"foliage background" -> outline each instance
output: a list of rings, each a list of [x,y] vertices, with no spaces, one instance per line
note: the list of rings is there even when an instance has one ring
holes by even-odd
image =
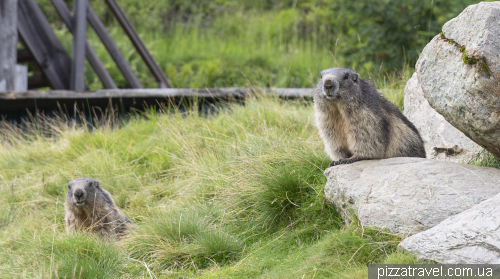
[[[468,0],[391,0],[369,1],[333,0],[264,0],[248,1],[238,0],[194,1],[172,0],[124,0],[119,1],[152,53],[175,87],[228,87],[239,86],[311,87],[315,84],[319,71],[331,67],[351,68],[361,73],[364,77],[376,79],[396,73],[400,76],[402,70],[413,67],[420,52],[429,40],[438,33],[445,22],[459,14],[465,7],[480,1]],[[102,0],[90,0],[94,8],[105,23],[139,77],[146,86],[155,87],[155,82],[132,48]],[[89,40],[121,87],[127,87],[127,84],[89,26]],[[51,22],[60,29],[58,34],[70,51],[71,37],[61,23],[49,0],[38,0]],[[93,89],[100,89],[100,83],[89,68],[87,72],[87,81]],[[66,0],[69,7],[74,1]]]

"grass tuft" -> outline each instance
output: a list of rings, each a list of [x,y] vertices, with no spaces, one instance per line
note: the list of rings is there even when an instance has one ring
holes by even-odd
[[[211,211],[205,208],[191,208],[186,210],[178,210],[174,212],[162,211],[156,213],[148,218],[127,240],[127,245],[131,252],[131,257],[138,259],[142,261],[153,262],[152,267],[163,269],[176,269],[205,268],[213,264],[221,265],[238,257],[242,250],[241,242],[234,237],[227,234],[218,224],[208,222],[213,216],[203,216]]]
[[[495,156],[486,150],[482,150],[482,151],[476,154],[470,159],[468,163],[472,165],[487,167],[500,168],[500,158]]]
[[[299,158],[287,158],[273,159],[254,170],[256,187],[261,188],[254,197],[256,210],[259,214],[262,223],[272,227],[276,227],[282,225],[292,225],[300,220],[307,219],[318,213],[316,207],[318,202],[317,197],[321,195],[321,191],[322,185],[326,182],[321,171],[328,167],[329,159],[324,156],[309,158],[305,158],[301,156],[300,151],[293,151],[300,154],[294,154]],[[327,209],[320,205],[321,210]],[[331,210],[331,214],[335,215]]]
[[[40,240],[40,248],[39,255],[43,258],[46,263],[52,267],[53,277],[92,278],[119,278],[125,263],[125,257],[121,250],[116,246],[111,243],[106,243],[93,237],[86,235],[77,234],[69,236],[57,237],[53,239]]]

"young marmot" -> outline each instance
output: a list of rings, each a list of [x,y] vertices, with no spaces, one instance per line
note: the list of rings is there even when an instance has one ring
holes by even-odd
[[[78,178],[68,183],[68,187],[65,205],[66,214],[65,216],[66,228],[68,232],[77,230],[82,231],[89,231],[106,239],[113,237],[118,239],[122,237],[132,224],[132,223],[115,205],[113,200],[108,192],[99,186],[99,182],[90,178]]]
[[[315,117],[320,136],[323,140],[327,154],[333,160],[330,165],[348,164],[359,160],[370,159],[380,159],[394,157],[426,157],[423,140],[414,125],[400,112],[398,108],[379,94],[372,83],[359,77],[356,73],[348,69],[336,68],[331,68],[321,72],[321,78],[315,90],[314,101]]]

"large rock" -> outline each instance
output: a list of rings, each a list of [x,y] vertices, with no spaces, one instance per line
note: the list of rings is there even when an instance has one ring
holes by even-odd
[[[412,234],[429,229],[449,217],[468,209],[482,201],[492,197],[500,192],[500,169],[487,168],[419,158],[410,158],[406,157],[380,160],[366,160],[346,165],[341,165],[329,168],[325,172],[327,183],[324,190],[327,200],[334,205],[347,223],[357,219],[364,226],[384,228],[393,233]]]
[[[419,131],[425,144],[427,158],[460,163],[465,163],[476,153],[484,149],[478,145],[444,119],[444,117],[435,111],[424,97],[424,94],[415,72],[407,83],[404,92],[404,114],[415,126]]]
[[[500,2],[482,2],[476,5],[472,5],[465,9],[460,15],[446,23],[443,27],[443,33],[434,37],[421,53],[416,65],[417,74],[425,97],[431,106],[450,123],[474,141],[495,155],[500,157],[500,11]]]
[[[433,260],[440,263],[453,264],[500,264],[500,194],[492,198],[482,202],[466,211],[451,217],[445,220],[436,226],[426,231],[414,235],[404,240],[399,246],[404,249],[414,253],[420,258]]]

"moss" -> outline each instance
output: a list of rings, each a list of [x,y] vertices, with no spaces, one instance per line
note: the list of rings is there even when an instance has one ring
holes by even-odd
[[[454,40],[446,38],[446,37],[442,31],[440,34],[440,38],[448,43],[452,45],[457,45],[458,47],[458,45]]]
[[[477,60],[473,58],[471,58],[467,56],[464,53],[463,56],[463,60],[464,64],[470,65],[478,63],[477,62]]]
[[[465,47],[461,46],[463,47],[460,47],[460,51],[461,51],[463,55],[462,54],[462,59],[464,63],[464,64],[469,65],[478,63],[476,62],[478,61],[474,58],[468,57],[465,53]]]
[[[489,77],[490,75],[491,77],[491,73],[489,69],[489,68],[484,60],[482,62],[482,66],[484,70],[485,70]]]
[[[468,65],[472,65],[477,63],[478,61],[476,58],[468,57],[465,52],[465,46],[462,46],[455,42],[454,40],[446,38],[443,32],[441,32],[440,35],[441,39],[442,39],[450,44],[451,44],[458,48],[459,50],[462,54],[462,59],[464,64]],[[488,74],[489,76],[490,74],[490,72],[488,67],[484,61],[482,61],[482,66]]]

